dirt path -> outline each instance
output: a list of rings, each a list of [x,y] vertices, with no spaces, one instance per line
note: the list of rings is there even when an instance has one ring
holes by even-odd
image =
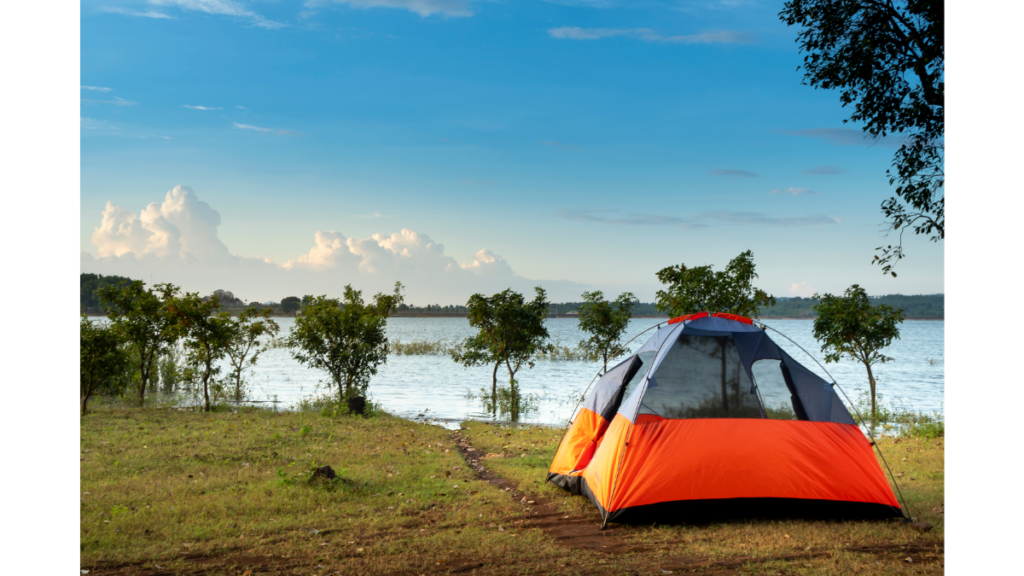
[[[529,517],[522,525],[540,528],[557,543],[570,548],[587,549],[610,553],[633,551],[640,551],[644,548],[626,545],[620,537],[627,529],[624,525],[613,525],[600,531],[600,518],[596,515],[583,515],[567,514],[560,510],[555,503],[541,496],[518,490],[511,482],[487,470],[482,461],[482,456],[459,431],[453,431],[452,436],[460,452],[479,479],[486,481],[506,492],[512,500],[522,504]]]

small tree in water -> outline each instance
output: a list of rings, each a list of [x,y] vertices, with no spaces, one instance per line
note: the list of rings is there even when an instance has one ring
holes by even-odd
[[[657,292],[657,309],[674,317],[705,311],[710,313],[723,312],[757,319],[760,310],[775,305],[776,299],[761,289],[753,286],[752,281],[757,278],[752,251],[747,250],[731,260],[723,271],[715,272],[710,265],[688,268],[683,264],[665,268],[657,273],[658,279],[668,287]],[[716,336],[721,363],[721,403],[724,414],[730,412],[727,376],[727,349],[732,337]]]
[[[535,300],[528,302],[522,295],[509,289],[489,297],[478,294],[472,295],[467,303],[469,324],[478,330],[477,334],[467,339],[460,348],[452,352],[452,360],[464,366],[493,365],[490,401],[487,405],[492,413],[496,413],[500,404],[509,414],[513,420],[518,420],[523,404],[515,374],[524,366],[534,367],[534,355],[543,348],[548,335],[544,322],[548,312],[548,304],[545,291],[537,286]],[[500,402],[497,384],[497,372],[503,363],[509,373],[509,388],[500,392],[505,401]]]
[[[884,363],[894,359],[881,354],[881,350],[890,345],[893,339],[899,339],[898,324],[903,322],[903,311],[887,305],[872,305],[864,289],[854,283],[842,296],[814,294],[813,298],[820,300],[814,307],[818,315],[814,322],[814,337],[822,343],[821,351],[826,353],[826,363],[837,362],[844,356],[862,363],[867,371],[870,389],[872,421],[876,420],[876,383],[871,366],[877,363]]]
[[[364,303],[360,292],[349,285],[345,287],[343,302],[323,296],[310,297],[302,309],[288,340],[294,359],[308,367],[326,371],[337,388],[340,402],[355,395],[364,395],[371,377],[376,374],[378,367],[386,362],[389,346],[385,331],[387,318],[403,301],[402,284],[396,282],[394,291],[390,296],[378,292],[370,303]]]
[[[684,264],[664,268],[657,273],[658,280],[667,285],[666,289],[657,291],[656,309],[673,317],[704,311],[729,313],[754,318],[758,316],[760,309],[776,305],[776,299],[762,290],[752,286],[752,280],[757,278],[752,252],[748,250],[742,253],[728,263],[724,271],[714,272],[711,265],[688,267]]]
[[[622,293],[615,302],[605,301],[601,291],[583,292],[584,303],[579,307],[579,328],[591,336],[580,343],[580,348],[591,360],[600,360],[604,363],[602,370],[606,373],[608,360],[618,355],[622,337],[632,316],[632,311],[638,303],[637,297],[629,292]]]
[[[198,379],[202,382],[204,395],[204,410],[208,412],[211,408],[210,395],[210,385],[215,382],[214,378],[220,373],[220,367],[216,365],[219,360],[223,359],[236,334],[233,320],[228,312],[218,312],[220,305],[218,297],[213,295],[209,300],[204,301],[195,293],[188,294],[169,303],[168,308],[178,319],[178,329],[182,335],[187,337],[184,343],[187,362],[195,368]]]
[[[82,315],[80,326],[80,403],[82,417],[86,414],[88,399],[97,392],[104,392],[113,394],[122,392],[118,384],[123,382],[122,376],[129,366],[129,356],[123,348],[124,341],[119,333],[109,326],[94,323]]]
[[[242,400],[242,376],[244,371],[256,364],[260,354],[266,350],[266,346],[259,340],[265,336],[274,337],[280,330],[279,326],[270,316],[272,311],[269,307],[262,311],[250,307],[243,311],[234,321],[232,327],[234,333],[225,350],[226,357],[230,365],[230,379],[234,384],[236,401]]]
[[[152,377],[157,358],[165,352],[179,338],[178,319],[167,309],[167,303],[174,299],[178,292],[179,288],[169,283],[155,284],[154,289],[146,290],[144,282],[136,281],[126,285],[109,285],[97,290],[101,302],[108,314],[111,324],[125,339],[134,352],[133,356],[138,362],[138,379],[136,383],[139,405],[143,404],[147,387]]]

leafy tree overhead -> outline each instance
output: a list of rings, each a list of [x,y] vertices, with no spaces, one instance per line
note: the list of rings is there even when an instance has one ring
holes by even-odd
[[[762,290],[752,286],[752,281],[757,278],[752,252],[748,250],[730,261],[724,271],[715,272],[710,265],[689,268],[682,264],[662,269],[657,274],[658,279],[668,286],[656,293],[658,310],[674,317],[703,311],[712,312],[725,312],[753,318],[757,317],[760,311],[775,305],[776,299]]]
[[[896,184],[896,195],[883,202],[881,206],[889,231],[898,231],[898,244],[881,247],[873,262],[882,266],[883,272],[895,275],[891,268],[903,257],[902,234],[908,227],[936,242],[944,238],[944,0],[787,0],[779,16],[784,23],[801,27],[796,41],[804,55],[804,82],[816,88],[839,89],[842,106],[854,105],[849,120],[862,124],[865,132],[876,139],[898,133],[902,139],[889,171],[890,184]]]
[[[452,352],[452,360],[464,366],[493,365],[490,407],[493,413],[497,411],[498,401],[497,372],[503,363],[506,367],[509,377],[510,414],[513,420],[518,419],[521,396],[515,375],[524,366],[534,367],[534,355],[544,348],[548,333],[544,323],[548,313],[548,304],[545,291],[537,286],[534,301],[526,301],[523,295],[509,289],[489,297],[479,294],[472,295],[467,303],[469,324],[478,330],[477,334],[467,339],[460,348]]]
[[[580,329],[589,334],[589,338],[580,343],[581,348],[591,359],[603,361],[602,371],[607,372],[608,359],[616,357],[621,345],[621,340],[632,316],[632,312],[639,300],[630,292],[623,293],[613,302],[605,301],[601,291],[583,292],[584,303],[578,308]]]
[[[290,313],[295,312],[299,309],[301,300],[297,297],[293,296],[290,296],[282,299],[281,304],[282,311],[285,313]]]
[[[229,347],[236,334],[234,321],[228,312],[218,312],[220,308],[219,298],[215,295],[207,299],[201,299],[197,293],[188,293],[171,301],[168,307],[171,313],[178,321],[177,328],[180,334],[187,337],[184,342],[187,362],[196,369],[197,375],[203,386],[204,398],[204,410],[208,412],[211,408],[210,395],[210,385],[221,370],[218,362],[226,356]]]
[[[86,414],[88,401],[92,395],[98,392],[115,393],[122,392],[117,385],[124,380],[120,377],[129,366],[129,358],[123,347],[124,342],[120,334],[110,326],[94,323],[82,315],[80,327],[80,404],[82,417]]]
[[[133,350],[138,366],[138,378],[135,383],[140,407],[144,402],[146,390],[153,374],[156,359],[179,339],[178,319],[167,307],[177,296],[179,288],[171,284],[161,283],[148,290],[142,281],[135,281],[126,285],[108,285],[98,290],[101,303],[106,310],[112,326],[121,334]]]
[[[814,294],[814,298],[821,300],[815,307],[818,315],[814,322],[814,337],[822,343],[821,351],[826,353],[826,363],[837,362],[844,356],[862,363],[867,371],[870,389],[872,420],[876,420],[876,383],[871,366],[877,363],[884,363],[893,359],[882,354],[881,350],[890,345],[893,339],[899,338],[898,324],[903,322],[903,311],[884,304],[873,306],[864,289],[854,283],[842,296]]]
[[[244,310],[233,322],[232,328],[233,334],[226,347],[225,354],[230,366],[230,378],[234,382],[235,394],[235,400],[242,401],[242,375],[245,370],[256,364],[260,354],[266,350],[265,345],[260,340],[265,336],[274,337],[280,330],[279,326],[271,317],[272,311],[269,307],[261,311],[251,307]]]
[[[308,367],[326,371],[337,388],[340,401],[365,393],[371,377],[376,374],[378,367],[386,362],[390,346],[385,331],[387,319],[403,301],[402,284],[396,282],[394,292],[389,295],[377,293],[371,302],[364,302],[360,291],[346,285],[342,301],[324,296],[310,297],[302,310],[288,339],[294,358]]]

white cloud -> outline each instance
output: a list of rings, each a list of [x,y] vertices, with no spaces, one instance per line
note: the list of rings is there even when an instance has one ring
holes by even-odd
[[[205,111],[220,110],[223,108],[217,107],[209,107],[198,105],[195,106],[191,105],[183,105],[180,107],[184,107],[189,109]]]
[[[776,188],[769,191],[770,194],[777,195],[782,195],[784,194],[794,196],[814,195],[818,195],[818,193],[810,189],[797,187],[791,187],[783,189]]]
[[[130,106],[137,105],[137,103],[133,101],[129,101],[115,96],[113,100],[82,99],[81,101],[86,103],[95,104],[108,104],[118,106]]]
[[[794,283],[790,286],[789,291],[790,296],[809,297],[814,294],[815,290],[809,286],[806,282],[801,282],[797,283]]]
[[[105,12],[114,13],[131,16],[142,17],[156,19],[175,19],[171,16],[164,13],[150,10],[144,11],[140,11],[130,10],[118,7],[104,7],[99,9]]]
[[[80,117],[80,124],[82,129],[95,129],[106,128],[108,123],[106,121],[94,119],[89,117]]]
[[[100,226],[94,229],[92,241],[100,257],[114,256],[120,257],[130,253],[137,257],[152,256],[161,259],[183,259],[209,263],[222,262],[231,258],[226,246],[217,238],[217,228],[220,223],[220,215],[206,203],[199,200],[192,188],[179,185],[167,193],[162,203],[150,203],[138,216],[122,207],[107,203]]]
[[[287,25],[282,23],[271,21],[256,13],[249,10],[240,3],[232,0],[149,0],[150,4],[161,6],[172,6],[185,10],[194,11],[217,15],[231,16],[246,19],[256,26],[271,29],[281,28]]]
[[[507,261],[486,248],[478,251],[468,262],[461,262],[445,253],[445,247],[427,235],[408,228],[391,234],[378,233],[366,238],[347,237],[337,231],[316,231],[311,249],[280,266],[265,258],[249,258],[232,255],[216,234],[221,220],[218,212],[197,198],[193,189],[177,185],[160,203],[153,202],[138,214],[107,202],[100,225],[93,230],[92,242],[96,255],[81,253],[82,272],[122,275],[151,282],[171,282],[187,290],[208,293],[217,288],[231,289],[245,299],[278,300],[288,295],[321,294],[340,295],[341,287],[349,283],[368,294],[390,290],[396,280],[406,285],[410,302],[464,303],[472,293],[494,294],[509,287],[527,294],[538,284],[549,289],[550,298],[563,301],[578,300],[580,293],[593,287],[568,281],[537,281],[517,275]]]
[[[366,215],[357,215],[354,217],[361,219],[370,219],[389,218],[390,216],[383,215],[379,212],[373,212]]]
[[[108,92],[114,89],[107,87],[87,86],[83,85],[79,89],[88,90],[102,92]]]
[[[251,130],[264,133],[273,133],[279,135],[290,135],[294,136],[299,134],[290,130],[279,130],[234,122],[231,123],[236,127],[245,130]]]
[[[469,17],[473,15],[468,2],[463,0],[309,0],[305,5],[311,7],[331,1],[337,4],[346,4],[356,8],[366,9],[371,8],[392,8],[408,10],[424,17],[436,14],[452,17]]]
[[[558,28],[549,29],[548,32],[551,37],[559,39],[582,40],[594,40],[615,37],[634,37],[646,42],[657,43],[690,44],[746,44],[755,42],[757,37],[748,33],[737,31],[712,31],[691,35],[668,35],[660,34],[649,28],[633,28],[629,29],[607,28],[584,28],[563,26]]]

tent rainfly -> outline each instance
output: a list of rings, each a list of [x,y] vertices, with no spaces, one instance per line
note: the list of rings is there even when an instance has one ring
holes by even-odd
[[[546,479],[574,494],[584,494],[598,509],[606,526],[608,522],[676,522],[732,517],[782,516],[840,518],[879,518],[903,516],[903,512],[873,453],[872,446],[830,384],[794,360],[748,318],[730,314],[702,312],[669,320],[636,352],[601,376],[563,437]]]

